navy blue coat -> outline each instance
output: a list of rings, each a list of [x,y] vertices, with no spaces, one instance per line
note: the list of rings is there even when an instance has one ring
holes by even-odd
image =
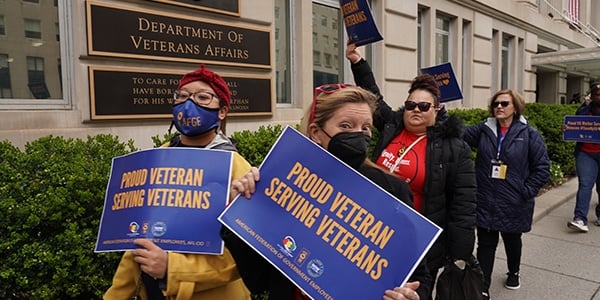
[[[465,128],[464,139],[472,147],[477,149],[477,154],[475,166],[477,183],[477,223],[478,227],[496,231],[516,233],[521,232],[527,232],[531,230],[534,207],[534,199],[540,188],[550,180],[549,159],[544,142],[541,136],[535,129],[528,125],[524,117],[516,118],[509,128],[501,145],[500,160],[507,165],[506,179],[500,179],[492,178],[492,160],[496,158],[499,139],[499,127],[495,118],[489,118],[486,122]]]

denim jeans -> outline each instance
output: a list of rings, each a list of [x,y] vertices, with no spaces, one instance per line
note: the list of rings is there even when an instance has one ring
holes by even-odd
[[[600,185],[600,153],[596,153],[578,152],[576,159],[576,171],[578,178],[578,189],[576,197],[576,204],[574,212],[574,217],[583,220],[585,224],[589,223],[587,217],[592,194],[592,190],[595,183],[597,193],[599,193],[599,200],[600,198],[600,193],[598,189]],[[596,205],[596,217],[600,218],[600,205]]]

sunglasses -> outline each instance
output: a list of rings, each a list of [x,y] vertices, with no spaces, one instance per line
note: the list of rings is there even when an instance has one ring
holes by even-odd
[[[405,102],[405,106],[406,110],[411,111],[418,107],[421,112],[428,112],[432,105],[432,103],[428,102],[417,102],[409,100],[408,100],[406,101]]]
[[[311,107],[310,122],[311,124],[314,120],[316,107],[317,98],[320,94],[324,93],[325,94],[331,94],[343,88],[354,86],[350,84],[337,83],[335,84],[327,84],[316,87],[314,91],[313,99]]]
[[[508,101],[496,101],[492,102],[492,108],[497,108],[499,104],[500,105],[503,107],[506,107],[511,103]]]

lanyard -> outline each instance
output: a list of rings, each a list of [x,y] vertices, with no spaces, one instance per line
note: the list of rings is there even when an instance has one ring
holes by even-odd
[[[504,134],[502,134],[502,129],[500,129],[500,132],[501,136],[498,143],[497,147],[497,151],[496,160],[499,160],[500,156],[500,154],[502,143],[505,137],[507,132],[508,132],[508,129],[506,130]]]
[[[425,135],[421,135],[406,148],[405,148],[403,153],[398,157],[394,165],[389,169],[390,173],[393,173],[396,169],[402,160],[403,158],[408,152],[411,148],[424,138],[427,136]]]

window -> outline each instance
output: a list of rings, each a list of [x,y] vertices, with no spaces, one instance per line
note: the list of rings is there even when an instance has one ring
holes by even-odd
[[[510,75],[509,77],[512,57],[510,50],[510,43],[511,37],[507,36],[508,35],[503,35],[502,39],[501,54],[501,80],[500,85],[501,89],[506,89],[509,85]]]
[[[318,86],[327,83],[336,83],[344,81],[343,73],[345,61],[345,50],[343,45],[332,46],[331,40],[345,40],[345,32],[342,25],[341,13],[339,9],[339,1],[327,0],[315,0],[312,4],[313,12],[322,17],[319,24],[313,23],[313,34],[322,34],[322,39],[313,43],[313,85]],[[327,26],[328,22],[330,24],[334,23],[339,24],[336,26]]]
[[[6,5],[0,15],[4,16],[0,21],[0,29],[6,24],[5,35],[0,37],[12,42],[8,43],[0,42],[0,54],[5,54],[0,57],[0,109],[5,110],[49,109],[56,110],[67,110],[72,109],[72,96],[76,87],[70,84],[72,76],[73,64],[77,59],[73,56],[61,57],[65,54],[73,52],[73,46],[66,42],[64,36],[60,38],[60,31],[67,32],[71,31],[73,19],[70,5],[64,5],[68,1],[55,1],[53,6],[53,2],[49,0],[41,1],[27,1],[13,0],[15,5]],[[9,22],[9,17],[16,22]]]
[[[41,39],[42,35],[41,34],[41,24],[39,20],[29,19],[24,19],[25,37],[30,38],[37,39]]]
[[[276,11],[275,24],[276,62],[276,104],[292,104],[291,95],[291,61],[290,28],[290,0],[275,0],[275,13]]]
[[[45,81],[44,74],[44,59],[41,57],[34,57],[28,56],[27,59],[28,83],[28,88],[32,95],[36,99],[46,99],[50,97],[50,95]]]
[[[469,21],[463,19],[462,26],[462,52],[461,61],[462,61],[460,74],[461,78],[460,82],[462,87],[463,102],[467,107],[471,107],[473,102],[470,96],[470,91],[469,87],[472,86],[472,63],[471,65],[472,57],[472,23]]]
[[[324,54],[325,60],[325,66],[327,67],[331,67],[332,65],[332,58],[330,53],[326,53]]]
[[[61,90],[61,94],[63,93],[62,86],[63,88],[62,71],[62,65],[61,60],[59,57],[57,60],[57,69],[60,85]]]
[[[443,16],[436,16],[436,28],[435,35],[436,39],[435,44],[436,49],[435,53],[436,57],[435,63],[438,64],[444,63],[449,61],[450,53],[449,41],[450,33],[450,18]]]
[[[0,54],[0,98],[12,98],[11,82],[10,73],[9,62],[10,62],[9,58],[7,54]]]
[[[423,38],[424,34],[423,32],[424,30],[423,24],[424,14],[424,9],[420,7],[418,8],[417,19],[417,48],[418,46],[417,53],[417,74],[419,74],[422,67],[423,68],[424,66],[424,52],[425,50]]]
[[[491,72],[492,72],[491,76],[492,80],[491,89],[492,91],[496,91],[500,89],[500,84],[501,70],[500,55],[501,51],[500,46],[501,46],[500,35],[500,31],[493,29],[492,32],[492,41],[491,39],[492,44],[491,51],[492,51],[491,55],[492,59],[491,66]]]
[[[27,59],[28,83],[37,83],[44,82],[44,59],[41,57],[34,57],[28,56]]]
[[[5,27],[4,16],[0,15],[0,35],[6,35]]]

